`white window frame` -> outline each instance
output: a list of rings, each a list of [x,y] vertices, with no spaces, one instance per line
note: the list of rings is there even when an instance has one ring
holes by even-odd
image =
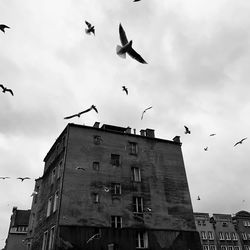
[[[112,228],[122,228],[122,216],[111,216],[111,224]]]
[[[134,182],[141,182],[141,173],[140,168],[136,167],[133,167],[131,168],[132,172],[132,177]]]
[[[203,245],[203,250],[209,250],[209,245]]]
[[[45,231],[43,235],[43,241],[42,246],[42,250],[46,250],[47,249],[48,241],[48,231]]]
[[[224,236],[223,232],[219,232],[219,240],[225,240],[225,236]]]
[[[210,245],[209,248],[210,246],[210,250],[216,250],[216,245]]]
[[[247,240],[247,235],[244,231],[242,234],[242,238],[243,240]]]
[[[250,250],[250,246],[248,245],[244,245],[244,250]]]
[[[59,195],[59,191],[56,191],[54,197],[53,209],[53,213],[57,210],[58,204]]]
[[[133,212],[136,213],[143,213],[143,198],[141,197],[133,197]]]
[[[47,208],[47,212],[46,216],[49,217],[51,215],[52,203],[53,198],[51,196],[48,200]]]
[[[228,246],[228,250],[233,250],[233,246]]]
[[[56,168],[54,168],[51,173],[51,185],[54,184],[56,176]]]
[[[130,150],[130,154],[137,155],[138,153],[138,144],[135,142],[129,142]]]
[[[121,184],[119,183],[112,183],[112,194],[117,195],[121,195]]]
[[[227,246],[225,245],[221,245],[221,250],[227,250]]]
[[[49,241],[48,250],[52,250],[53,248],[55,236],[55,226],[53,226],[50,230]]]
[[[94,193],[93,196],[94,194],[94,203],[100,203],[100,198],[98,193]]]
[[[232,232],[232,240],[237,241],[238,239],[238,237],[236,233],[234,232]]]
[[[204,239],[206,240],[207,238],[206,232],[205,231],[201,231],[201,239],[205,240]]]
[[[207,232],[208,236],[209,241],[210,240],[214,240],[214,235],[212,231],[209,231]]]
[[[234,250],[240,250],[240,246],[234,246]]]
[[[231,240],[231,237],[229,232],[225,232],[225,236],[226,240]]]
[[[136,248],[139,249],[144,248],[142,249],[148,248],[148,236],[147,232],[137,232],[136,239],[137,237],[136,242],[137,242],[136,244]]]

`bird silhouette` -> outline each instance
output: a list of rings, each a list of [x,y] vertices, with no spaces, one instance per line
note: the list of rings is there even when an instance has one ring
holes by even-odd
[[[9,27],[8,26],[4,24],[0,24],[0,29],[4,34],[5,32],[5,28],[11,28]]]
[[[126,36],[126,34],[121,24],[120,23],[119,28],[120,39],[122,46],[118,45],[117,44],[116,50],[116,52],[120,57],[125,58],[126,58],[126,53],[134,59],[141,63],[146,64],[148,63],[132,48],[132,41],[131,39],[128,43],[128,40]]]
[[[206,147],[205,146],[204,151],[207,151],[208,149],[208,147]]]
[[[244,140],[248,139],[246,138],[244,138],[234,144],[234,146],[239,145],[237,144],[242,144]]]
[[[87,170],[81,167],[77,167],[74,169],[78,170],[82,170],[84,171]]]
[[[127,96],[128,94],[128,90],[126,86],[122,86],[122,90],[126,92]]]
[[[6,92],[10,92],[11,95],[14,96],[13,91],[11,89],[7,88],[1,84],[0,85],[1,89],[2,87],[2,92],[5,93]]]
[[[200,197],[198,195],[197,200],[200,200]]]
[[[142,0],[135,0],[132,2],[137,2]]]
[[[0,177],[0,179],[4,179],[2,180],[6,179],[9,179],[11,177]]]
[[[152,106],[150,107],[145,109],[142,113],[141,120],[143,119],[144,113],[148,110],[152,108]]]
[[[108,187],[104,186],[104,190],[105,192],[109,192],[110,190]]]
[[[70,119],[76,117],[80,118],[81,115],[90,111],[93,109],[98,113],[98,110],[97,110],[95,105],[92,105],[91,107],[83,111],[73,115],[66,117],[63,118],[66,119]]]
[[[211,134],[208,136],[215,136],[217,134]]]
[[[27,179],[31,179],[28,177],[19,177],[16,179],[20,179],[21,181],[22,182]]]
[[[87,244],[91,241],[96,239],[100,239],[101,235],[102,234],[98,233],[94,235],[87,240],[86,244]]]
[[[191,132],[187,126],[184,126],[185,130],[185,134],[191,134]]]
[[[89,22],[85,21],[85,22],[88,27],[89,28],[85,29],[85,33],[89,35],[91,34],[91,31],[95,36],[95,30],[94,26],[92,26]]]

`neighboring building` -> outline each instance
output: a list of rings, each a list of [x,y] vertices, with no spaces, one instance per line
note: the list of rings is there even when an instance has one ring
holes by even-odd
[[[208,213],[194,213],[196,228],[200,235],[200,238],[203,250],[216,250],[217,243],[215,237],[214,225],[210,221],[210,217]]]
[[[12,213],[10,221],[10,225],[7,239],[6,240],[5,250],[26,250],[25,239],[26,239],[28,226],[30,214],[30,210],[18,210],[17,207],[13,207]]]
[[[239,211],[233,218],[237,230],[241,241],[242,247],[243,250],[250,250],[250,213],[246,211]]]
[[[28,238],[29,248],[33,250],[39,249],[46,250],[62,249],[129,250],[141,249],[160,250],[200,250],[201,246],[195,226],[191,201],[185,170],[181,148],[181,144],[178,136],[171,140],[166,140],[155,138],[153,129],[141,130],[140,135],[131,132],[130,128],[119,127],[105,124],[99,129],[99,123],[95,123],[93,127],[72,124],[68,124],[49,151],[44,160],[45,164],[43,176],[36,180],[35,189],[38,193],[33,199]]]

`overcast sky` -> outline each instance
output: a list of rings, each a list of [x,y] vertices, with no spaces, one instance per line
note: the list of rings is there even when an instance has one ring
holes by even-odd
[[[250,70],[250,0],[143,0],[135,3],[130,0],[36,0],[0,0],[0,22],[11,27],[4,33],[0,31],[0,82],[14,91],[14,95],[0,93],[0,176],[11,176],[10,180],[0,180],[0,247],[3,247],[8,230],[12,207],[17,205],[19,209],[29,209],[31,205],[31,196],[34,186],[34,179],[42,175],[44,157],[55,140],[68,123],[63,117],[79,112],[95,104],[100,114],[91,111],[80,118],[73,118],[70,122],[92,126],[95,121],[120,126],[136,128],[138,133],[141,129],[150,128],[155,129],[156,138],[171,139],[177,135],[181,136],[183,154],[194,212],[225,213],[233,214],[241,210],[249,210],[250,170],[249,158],[250,146]],[[133,47],[149,64],[141,64],[129,57],[123,59],[116,55],[116,45],[120,43],[118,29],[121,22],[129,40],[133,39]],[[95,25],[96,36],[85,34],[85,20]],[[22,183],[15,178],[19,176],[28,176],[33,178]],[[144,120],[140,120],[142,111],[149,106],[154,106],[144,114]],[[249,137],[243,144],[234,147],[235,143],[245,137]],[[184,124],[192,130],[190,135],[184,135]],[[129,92],[128,97],[122,89],[122,85],[127,85]],[[204,151],[204,147],[208,147],[208,151]],[[211,137],[211,132],[217,135]],[[197,200],[198,194],[202,200]]]

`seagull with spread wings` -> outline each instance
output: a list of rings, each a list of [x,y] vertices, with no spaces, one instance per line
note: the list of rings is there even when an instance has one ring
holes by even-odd
[[[2,87],[2,92],[5,93],[6,92],[10,92],[11,95],[14,96],[14,94],[12,90],[8,88],[7,88],[1,84],[0,85],[1,89]]]
[[[197,200],[200,200],[200,197],[198,195]]]
[[[142,113],[141,120],[143,119],[144,113],[148,110],[152,108],[152,106],[150,107],[145,109]]]
[[[98,111],[95,105],[92,105],[91,107],[83,111],[73,115],[66,117],[63,118],[66,119],[70,119],[76,117],[80,118],[81,115],[88,112],[92,110],[92,109],[96,111],[97,114],[98,112]]]
[[[11,28],[10,27],[4,24],[0,24],[0,29],[4,34],[5,32],[6,27],[7,28]]]
[[[0,177],[0,179],[6,180],[4,179],[9,179],[11,177]]]
[[[125,92],[128,96],[128,88],[126,86],[122,86],[122,90],[125,91]]]
[[[85,28],[85,33],[89,35],[91,34],[91,31],[95,36],[95,30],[94,26],[92,26],[89,22],[85,21],[86,24],[88,28],[86,30]]]
[[[101,235],[102,234],[98,233],[94,235],[87,240],[86,244],[87,244],[91,241],[96,239],[100,239]]]
[[[191,134],[191,132],[187,126],[184,126],[185,130],[185,134]]]
[[[132,40],[128,41],[126,34],[121,24],[120,23],[119,28],[120,39],[122,46],[118,45],[117,44],[116,52],[120,57],[125,58],[126,58],[126,53],[134,59],[141,63],[146,64],[148,63],[132,48]]]
[[[244,138],[234,144],[234,146],[239,145],[237,144],[242,144],[244,140],[248,139],[246,138]]]
[[[215,136],[217,134],[212,133],[214,134],[210,134],[209,136]]]
[[[204,151],[207,151],[208,149],[208,147],[206,147],[205,146]]]
[[[86,171],[84,170],[87,170],[82,167],[77,167],[74,169],[79,170]]]
[[[27,179],[32,179],[29,177],[19,177],[16,179],[20,179],[21,181],[22,182]]]

